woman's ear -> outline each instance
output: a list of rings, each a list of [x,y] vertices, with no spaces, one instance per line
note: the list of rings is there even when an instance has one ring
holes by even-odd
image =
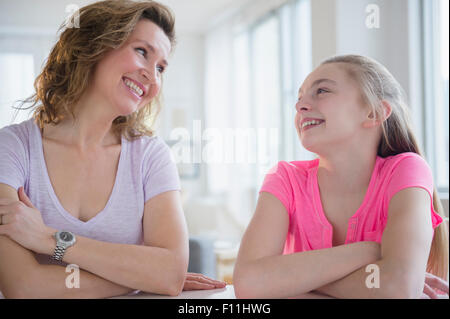
[[[363,127],[368,128],[374,127],[380,125],[386,120],[388,119],[392,112],[392,108],[387,100],[382,100],[381,103],[382,111],[382,115],[375,113],[371,108],[368,114],[366,119],[363,124]]]

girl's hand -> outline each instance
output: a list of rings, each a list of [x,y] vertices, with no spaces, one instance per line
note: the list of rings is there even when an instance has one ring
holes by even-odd
[[[196,290],[204,290],[220,288],[224,288],[226,285],[226,283],[209,278],[201,274],[195,273],[187,273],[183,289],[183,291]]]
[[[422,299],[434,299],[449,298],[448,293],[449,295],[449,283],[442,279],[430,273],[426,273],[424,288],[422,296]],[[445,294],[439,294],[434,290],[436,289],[440,291]]]
[[[54,240],[51,236],[55,231],[45,225],[42,218],[40,211],[33,205],[28,197],[25,193],[23,187],[20,187],[18,191],[19,201],[4,198],[0,199],[0,217],[1,215],[0,235],[5,235],[22,246],[37,253],[52,254],[47,248],[54,247]]]

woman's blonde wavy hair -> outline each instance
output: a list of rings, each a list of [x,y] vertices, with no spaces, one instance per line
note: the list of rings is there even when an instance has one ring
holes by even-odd
[[[172,48],[175,43],[174,17],[169,8],[155,1],[147,1],[137,2],[129,0],[105,0],[88,5],[79,9],[79,27],[72,27],[63,22],[59,30],[60,34],[59,39],[52,49],[43,69],[34,83],[36,93],[22,102],[32,104],[29,108],[33,108],[39,103],[34,112],[34,117],[41,130],[45,124],[57,124],[68,115],[75,119],[74,107],[88,87],[96,65],[109,51],[119,48],[126,41],[140,19],[150,20],[161,28],[170,41]],[[151,127],[161,107],[160,94],[138,111],[126,116],[120,116],[113,120],[112,128],[115,134],[131,140],[144,135],[150,135],[154,133]]]
[[[384,158],[406,152],[413,152],[423,157],[415,137],[413,133],[408,109],[404,92],[401,86],[389,71],[382,65],[376,61],[366,57],[355,55],[345,55],[341,56],[336,56],[326,60],[321,64],[341,63],[345,66],[348,73],[359,85],[364,100],[371,108],[375,118],[382,118],[384,113],[381,101],[385,100],[389,103],[392,109],[392,114],[382,123],[382,136],[379,145],[377,155]],[[449,262],[449,246],[448,231],[445,219],[444,210],[435,187],[433,193],[433,205],[436,212],[441,216],[444,221],[435,230],[427,266],[427,272],[431,273],[447,281]]]

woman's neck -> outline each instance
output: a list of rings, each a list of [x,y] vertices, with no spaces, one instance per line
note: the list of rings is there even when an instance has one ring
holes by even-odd
[[[75,120],[69,115],[57,125],[47,125],[44,129],[44,137],[57,140],[66,144],[74,146],[81,150],[88,150],[120,143],[120,138],[115,135],[112,128],[112,123],[115,116],[104,111],[108,107],[101,107],[99,101],[83,99],[75,106]]]

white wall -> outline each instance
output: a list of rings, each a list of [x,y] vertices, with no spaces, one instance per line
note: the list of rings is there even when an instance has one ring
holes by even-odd
[[[409,90],[409,61],[408,0],[313,0],[311,7],[312,13],[313,67],[317,66],[322,60],[333,55],[348,54],[357,54],[369,56],[384,64],[398,80],[408,94]],[[365,24],[368,14],[365,9],[370,3],[378,6],[380,10],[380,28],[369,29]]]
[[[394,76],[402,86],[406,93],[411,111],[414,132],[423,150],[424,136],[421,85],[422,86],[421,59],[420,34],[418,0],[312,0],[311,10],[312,14],[312,27],[313,67],[317,66],[322,60],[333,55],[348,54],[357,54],[369,56],[381,62]],[[368,15],[366,9],[369,4],[377,5],[379,9],[380,24],[378,28],[368,28],[365,23]],[[448,198],[441,199],[445,210],[448,217]]]
[[[171,130],[178,127],[184,127],[189,131],[192,137],[194,120],[203,120],[204,113],[203,109],[204,83],[204,36],[200,34],[184,34],[179,35],[172,55],[169,60],[169,67],[165,75],[163,86],[164,105],[161,115],[160,135],[167,140],[169,138]],[[204,169],[202,166],[199,179],[186,179],[182,180],[182,187],[187,196],[195,196],[205,193],[205,178]]]

